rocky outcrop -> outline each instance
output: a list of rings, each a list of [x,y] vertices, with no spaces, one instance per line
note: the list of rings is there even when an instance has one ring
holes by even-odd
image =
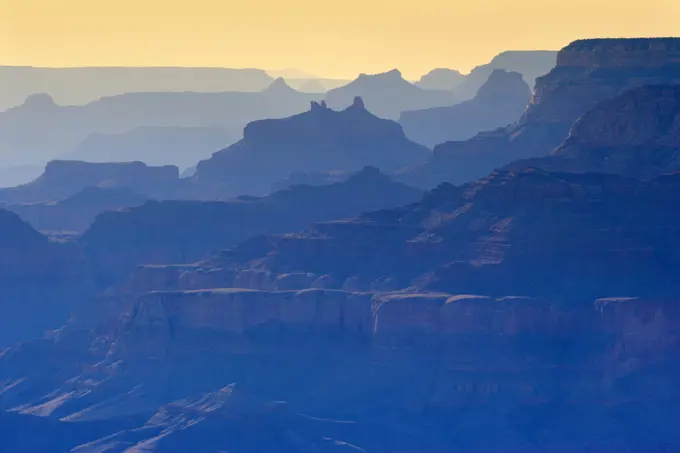
[[[523,116],[516,124],[494,131],[481,133],[468,141],[447,143],[437,146],[429,163],[404,176],[404,181],[424,187],[433,186],[443,181],[458,183],[472,180],[484,176],[494,169],[516,160],[546,155],[553,151],[567,136],[572,125],[579,117],[595,107],[600,102],[613,98],[627,90],[646,85],[680,83],[680,66],[677,62],[677,55],[680,38],[659,39],[603,39],[576,41],[560,51],[557,65],[548,75],[538,78],[532,101]],[[653,57],[648,57],[645,49],[653,49]]]
[[[648,85],[680,82],[678,54],[680,54],[680,38],[641,38],[637,39],[600,39],[575,41],[559,52],[556,69],[540,79],[537,85],[531,105],[522,122],[549,123],[553,122],[566,123],[570,126],[577,118],[594,107],[600,102],[614,97],[631,88]]]
[[[408,140],[397,123],[380,119],[367,111],[361,98],[356,98],[350,107],[342,111],[335,111],[327,108],[325,103],[312,103],[308,112],[284,119],[255,121],[246,127],[243,140],[199,163],[192,181],[200,186],[213,186],[220,194],[243,195],[267,195],[272,184],[285,178],[292,172],[356,171],[367,165],[375,166],[384,171],[391,171],[425,161],[429,155],[429,150]]]
[[[419,190],[394,182],[374,168],[368,167],[343,182],[320,187],[298,186],[263,198],[245,197],[222,202],[177,201],[149,202],[140,207],[103,213],[83,235],[80,240],[100,279],[107,284],[117,282],[140,264],[186,263],[205,258],[208,254],[234,245],[253,236],[299,230],[319,221],[356,216],[365,211],[408,204],[419,199],[422,194]]]
[[[145,196],[163,198],[167,196],[179,187],[179,169],[173,166],[150,167],[140,162],[110,163],[93,163],[74,161],[53,161],[48,163],[43,174],[33,182],[17,187],[0,190],[0,199],[6,202],[20,203],[62,200],[75,195],[85,189],[90,187],[131,189]]]
[[[193,426],[211,426],[212,418],[193,403],[206,400],[206,407],[222,407],[219,398],[207,397],[230,382],[267,401],[286,401],[294,411],[325,419],[352,421],[342,434],[325,434],[369,451],[463,451],[476,452],[603,451],[607,453],[674,450],[680,443],[677,431],[680,336],[677,274],[680,264],[677,204],[680,181],[675,173],[647,181],[608,174],[549,173],[537,170],[497,173],[462,188],[444,184],[411,205],[368,213],[352,220],[323,222],[306,231],[278,236],[259,236],[198,264],[141,266],[124,285],[96,300],[103,314],[93,328],[74,322],[52,336],[0,352],[0,408],[78,423],[113,423],[107,433],[126,447],[145,440],[163,451],[172,451],[178,431],[160,423],[172,443],[142,421],[134,432],[113,426],[122,419],[154,419],[154,414],[167,414],[169,404],[184,400],[171,420],[192,420],[184,441],[195,451],[204,438]],[[243,421],[240,415],[214,422],[223,428]],[[231,437],[208,435],[222,448]],[[298,432],[299,424],[281,421],[288,431]],[[269,418],[254,417],[254,423],[267,427]],[[151,237],[136,225],[135,237]],[[107,438],[83,448],[102,447]],[[173,218],[198,218],[190,212]],[[122,247],[111,241],[111,251]]]
[[[612,173],[647,179],[680,170],[680,85],[669,85],[647,86],[631,90],[613,99],[603,102],[580,118],[574,125],[567,140],[548,156],[516,162],[508,167],[516,169],[531,166],[553,171]]]
[[[63,200],[48,202],[28,203],[7,205],[6,209],[10,210],[29,222],[35,229],[45,232],[59,232],[82,233],[91,225],[97,215],[105,211],[116,210],[128,207],[140,206],[146,202],[148,198],[137,193],[133,190],[126,187],[89,187]]]
[[[367,109],[378,117],[397,120],[403,111],[421,109],[451,105],[457,102],[455,97],[451,91],[423,89],[405,80],[399,70],[395,69],[388,72],[374,75],[362,74],[356,79],[347,85],[328,91],[325,96],[325,100],[332,109],[344,109],[351,105],[355,97],[360,97],[364,100]]]
[[[490,130],[510,124],[520,118],[531,97],[531,91],[519,73],[495,69],[473,99],[453,106],[402,112],[399,120],[408,138],[430,147],[447,141],[468,139],[483,131]]]
[[[605,294],[625,294],[631,296],[671,296],[677,289],[673,275],[680,265],[680,247],[675,236],[678,220],[673,207],[677,200],[678,175],[667,175],[645,182],[614,175],[551,173],[533,169],[520,172],[499,172],[477,182],[458,188],[446,185],[426,195],[422,201],[402,208],[365,214],[358,219],[320,223],[307,231],[243,242],[206,266],[240,271],[267,271],[273,281],[279,274],[306,273],[322,276],[331,275],[336,289],[340,289],[350,279],[352,289],[364,291],[390,278],[392,288],[414,288],[459,293],[556,297],[562,294],[592,298]]]
[[[398,445],[402,451],[537,452],[546,450],[580,452],[593,448],[606,452],[660,451],[679,442],[674,422],[677,418],[678,307],[674,300],[636,299],[563,300],[442,294],[361,294],[336,291],[265,292],[230,289],[150,293],[141,297],[109,336],[87,336],[74,331],[9,350],[0,356],[0,405],[27,414],[38,414],[75,423],[111,423],[110,436],[75,451],[96,451],[104,445],[121,450],[143,442],[165,453],[182,444],[196,450],[238,445],[244,435],[251,446],[278,442],[286,452],[288,437],[271,439],[261,432],[277,433],[277,427],[299,434],[298,451],[317,451],[302,440],[317,432],[301,422],[322,423],[324,434],[368,451],[387,451]],[[148,418],[134,431],[117,428],[123,415],[129,419]],[[38,364],[53,363],[52,373],[29,374]],[[319,421],[348,420],[340,426]],[[254,429],[260,437],[247,437]],[[456,420],[454,437],[450,420]],[[496,435],[485,435],[490,426]]]

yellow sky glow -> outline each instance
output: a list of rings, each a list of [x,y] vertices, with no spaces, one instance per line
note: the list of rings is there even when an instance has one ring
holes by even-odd
[[[306,0],[200,0],[183,1],[163,0],[0,0],[0,65],[69,66],[192,66],[253,67],[272,69],[296,68],[327,77],[353,77],[360,72],[374,73],[398,67],[409,77],[416,77],[434,67],[452,67],[464,71],[488,61],[493,55],[508,49],[557,49],[580,37],[667,36],[680,35],[680,0],[471,0],[463,2],[452,0],[350,0],[340,1]]]

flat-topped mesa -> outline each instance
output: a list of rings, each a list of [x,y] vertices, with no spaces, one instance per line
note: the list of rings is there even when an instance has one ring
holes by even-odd
[[[575,41],[559,52],[555,69],[546,75],[537,79],[534,96],[520,124],[526,124],[534,122],[564,123],[570,126],[577,118],[604,100],[612,98],[626,90],[644,85],[680,83],[680,38],[637,38],[633,39],[599,39]]]
[[[57,182],[65,182],[77,178],[84,178],[96,183],[103,181],[109,181],[113,184],[122,185],[127,181],[137,181],[144,178],[151,183],[155,181],[160,182],[177,179],[179,175],[179,170],[176,166],[168,165],[156,167],[149,166],[140,161],[128,162],[94,163],[81,161],[55,160],[47,163],[42,179]]]
[[[670,37],[664,38],[588,39],[574,41],[558,53],[556,67],[607,68],[620,68],[628,66],[635,67],[661,67],[680,63],[680,38]]]
[[[64,199],[73,195],[88,187],[119,188],[130,188],[144,195],[152,197],[162,197],[163,193],[171,189],[180,182],[179,175],[179,169],[175,166],[152,167],[140,162],[102,163],[94,163],[78,161],[56,160],[48,163],[43,174],[35,181],[13,188],[0,190],[0,198],[8,201],[19,202],[51,201]]]
[[[366,110],[360,97],[356,97],[351,105],[343,110],[334,110],[319,102],[313,102],[309,111],[286,118],[260,120],[249,123],[244,130],[243,139],[225,150],[214,153],[210,159],[199,162],[193,181],[203,185],[219,187],[222,194],[232,196],[245,195],[265,195],[270,192],[272,185],[289,177],[290,173],[316,173],[356,171],[369,164],[389,172],[426,161],[430,154],[428,149],[409,140],[398,123],[380,118]]]

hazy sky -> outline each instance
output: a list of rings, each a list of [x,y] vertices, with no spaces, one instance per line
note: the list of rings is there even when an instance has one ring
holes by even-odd
[[[464,2],[453,0],[189,0],[0,0],[0,65],[71,66],[103,65],[260,67],[271,69],[296,68],[329,77],[353,77],[359,72],[371,73],[398,67],[409,77],[415,77],[434,67],[451,67],[466,71],[505,49],[557,49],[579,37],[654,36],[680,35],[680,0],[469,0]]]

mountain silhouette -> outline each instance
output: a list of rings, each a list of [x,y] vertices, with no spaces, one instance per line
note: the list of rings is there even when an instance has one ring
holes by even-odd
[[[413,140],[429,147],[448,141],[468,139],[480,132],[507,125],[519,119],[531,97],[531,92],[528,86],[522,79],[521,74],[502,70],[494,70],[487,81],[479,90],[475,98],[453,106],[403,112],[399,121],[408,137]]]
[[[280,118],[304,111],[312,100],[319,99],[321,95],[301,93],[292,89],[281,79],[277,79],[260,92],[237,92],[203,93],[196,92],[132,93],[103,98],[82,106],[58,106],[49,95],[43,94],[30,96],[24,104],[0,113],[0,148],[5,165],[40,164],[70,153],[91,134],[121,134],[140,127],[222,127],[231,130],[242,128],[251,121],[266,118]]]
[[[51,68],[16,66],[0,66],[0,111],[20,105],[31,94],[46,93],[53,97],[57,103],[65,105],[80,105],[89,103],[101,98],[136,92],[215,92],[236,91],[253,92],[262,90],[274,80],[265,71],[258,69],[204,68],[176,67],[92,67],[70,68]]]
[[[366,109],[361,98],[356,97],[351,106],[341,111],[332,110],[323,103],[312,102],[310,111],[287,118],[256,121],[246,126],[242,140],[226,149],[215,153],[210,159],[200,162],[191,181],[202,186],[214,186],[222,196],[226,194],[239,195],[243,194],[260,195],[268,193],[272,184],[286,178],[291,172],[317,172],[357,170],[367,165],[374,166],[386,171],[392,171],[421,162],[429,156],[429,150],[408,140],[397,122],[378,118]]]
[[[422,76],[419,81],[414,84],[422,89],[437,90],[452,91],[467,78],[467,77],[456,70],[444,68],[437,68]]]
[[[680,82],[680,66],[676,63],[680,57],[680,38],[628,38],[624,39],[588,39],[572,42],[559,52],[555,68],[537,80],[532,100],[519,120],[505,127],[482,132],[468,140],[447,142],[436,146],[433,152],[433,158],[425,165],[407,172],[403,175],[403,182],[420,187],[434,187],[444,181],[460,184],[482,177],[517,160],[544,156],[549,154],[566,139],[575,121],[602,102],[614,98],[628,90],[647,85],[672,85]]]
[[[397,69],[384,73],[372,75],[361,74],[358,78],[345,86],[328,91],[324,97],[330,108],[342,109],[351,105],[355,97],[361,97],[364,101],[367,109],[374,114],[382,118],[398,119],[402,111],[428,108],[433,107],[451,105],[455,103],[455,98],[451,92],[430,90],[425,90],[405,80]]]
[[[455,87],[453,91],[457,98],[461,100],[470,99],[474,97],[479,89],[485,82],[493,71],[497,69],[502,69],[520,73],[532,91],[537,78],[546,74],[555,67],[557,55],[557,51],[538,51],[506,51],[494,57],[489,63],[473,68],[470,73],[466,75],[464,80]]]

